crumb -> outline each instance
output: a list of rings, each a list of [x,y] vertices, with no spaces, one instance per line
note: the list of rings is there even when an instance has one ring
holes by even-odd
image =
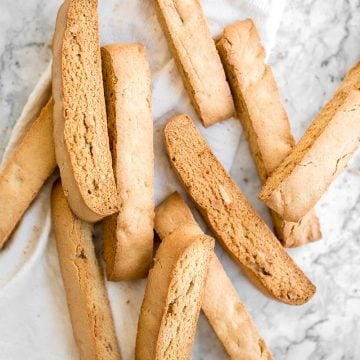
[[[128,300],[127,299],[126,304],[130,304],[130,300]]]
[[[247,182],[249,181],[247,177],[244,177],[243,180],[245,183],[249,183]]]

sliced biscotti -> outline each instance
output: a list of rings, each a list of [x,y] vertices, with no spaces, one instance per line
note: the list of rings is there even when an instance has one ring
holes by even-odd
[[[0,173],[0,249],[2,248],[14,229],[48,177],[52,174],[56,167],[55,153],[52,132],[53,134],[53,102],[51,98],[31,126],[12,155],[4,169]]]
[[[291,304],[302,304],[309,300],[315,291],[315,287],[293,261],[267,226],[261,219],[235,183],[217,159],[190,119],[185,115],[180,115],[170,119],[165,128],[165,142],[170,161],[184,186],[215,235],[229,253],[242,268],[252,281],[268,294],[280,301]]]
[[[251,19],[238,22],[225,28],[217,45],[234,98],[237,114],[240,119],[263,184],[269,175],[279,166],[281,162],[291,151],[295,144],[291,131],[287,114],[282,104],[276,82],[270,67],[265,62],[265,52],[255,25]],[[282,241],[283,245],[288,247],[301,245],[309,241],[318,240],[321,236],[319,222],[314,210],[297,223],[289,223],[284,221],[276,213],[272,212],[273,221],[278,238]]]
[[[51,202],[52,218],[61,272],[64,284],[69,311],[74,335],[79,351],[81,359],[107,360],[120,360],[120,354],[110,307],[101,270],[97,261],[92,240],[92,225],[86,223],[76,217],[70,209],[60,182],[54,184]]]
[[[125,45],[116,44],[102,47],[102,59],[105,95],[107,110],[110,144],[113,160],[113,166],[117,185],[119,213],[105,220],[104,227],[104,257],[106,264],[107,277],[111,280],[128,280],[137,279],[145,276],[151,264],[153,255],[154,192],[154,163],[153,140],[153,125],[151,103],[151,76],[144,46],[139,44],[129,44]]]
[[[198,114],[204,126],[207,127],[217,122],[228,118],[232,116],[234,112],[234,104],[221,62],[207,24],[205,16],[201,7],[200,1],[196,0],[154,0],[159,21],[164,31],[181,75],[194,107]]]
[[[95,222],[117,211],[117,195],[109,145],[101,67],[101,62],[98,25],[97,0],[86,1],[70,0],[65,0],[58,13],[53,41],[53,58],[52,81],[53,97],[55,102],[54,109],[54,133],[56,157],[60,170],[63,185],[71,208],[79,217],[86,221]]]
[[[213,254],[209,267],[205,288],[205,292],[202,304],[202,308],[210,324],[219,338],[230,358],[238,360],[268,360],[273,358],[264,341],[257,330],[249,314],[239,298],[231,282],[217,257]],[[197,226],[198,233],[202,235],[202,231],[195,221],[189,208],[178,194],[174,193],[167,198],[164,202],[157,207],[155,221],[155,228],[160,238],[164,238],[183,226]]]
[[[191,226],[183,227],[164,238],[156,254],[154,267],[150,270],[140,315],[136,344],[136,359],[141,360],[168,359],[190,359],[192,346],[194,338],[201,305],[208,268],[214,245],[213,239],[197,232],[197,226]]]
[[[291,221],[297,221],[309,211],[318,201],[334,179],[344,170],[352,156],[358,148],[360,143],[360,62],[348,74],[334,96],[321,110],[292,152],[271,175],[263,187],[259,198],[286,220]]]

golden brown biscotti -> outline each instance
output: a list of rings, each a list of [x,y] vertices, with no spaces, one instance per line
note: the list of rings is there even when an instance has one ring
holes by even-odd
[[[153,126],[151,102],[151,76],[144,46],[139,44],[129,44],[125,45],[115,44],[102,47],[102,59],[105,95],[107,109],[109,136],[113,159],[113,166],[117,185],[119,213],[111,216],[104,221],[104,255],[108,280],[132,280],[144,277],[147,273],[153,258],[154,191],[154,163],[153,140]]]
[[[148,280],[139,320],[136,344],[136,360],[177,359],[181,360],[190,359],[191,351],[202,301],[208,268],[214,245],[214,240],[206,235],[198,234],[197,226],[184,226],[163,239],[156,254],[154,267],[149,271]]]
[[[265,62],[265,52],[255,25],[252,20],[248,19],[226,27],[217,45],[234,98],[237,115],[241,121],[249,146],[258,169],[260,178],[263,184],[269,175],[279,166],[281,162],[291,151],[295,144],[291,131],[287,114],[282,104],[276,82],[270,67]],[[314,209],[297,223],[283,221],[275,212],[271,211],[276,234],[284,246],[289,247],[298,246],[307,242],[317,240],[321,237],[319,221]]]
[[[262,220],[215,156],[189,117],[185,115],[180,115],[170,119],[165,128],[165,142],[170,161],[185,188],[216,237],[254,283],[267,294],[282,302],[295,305],[303,304],[311,298],[316,288],[293,261],[270,230]]]
[[[268,179],[258,197],[287,221],[297,221],[311,209],[312,209],[336,177],[344,170],[352,156],[360,145],[360,63],[358,63],[348,74],[334,96],[321,110],[292,152],[284,160]]]
[[[117,211],[117,195],[109,145],[102,75],[98,25],[97,0],[84,1],[74,0],[65,0],[58,13],[53,41],[53,53],[52,86],[54,103],[54,132],[56,159],[58,163],[63,184],[70,206],[76,215],[85,221],[95,222]]]
[[[52,132],[53,132],[53,102],[51,98],[26,133],[4,168],[0,174],[0,249],[2,248],[9,237],[22,217],[24,213],[38,193],[44,183],[56,168],[56,163]]]
[[[229,86],[226,80],[225,73],[211,35],[199,0],[154,0],[159,21],[166,36],[178,68],[190,97],[193,105],[205,127],[210,126],[217,122],[228,118],[232,116],[234,112],[234,105]]]
[[[213,254],[209,267],[205,288],[205,292],[202,304],[202,308],[210,324],[219,338],[230,358],[238,360],[271,360],[272,356],[264,341],[261,337],[249,314],[239,298],[231,282],[216,255]],[[164,202],[157,207],[155,221],[155,228],[160,238],[164,238],[182,226],[192,225],[198,226],[190,210],[178,193],[174,193],[167,198]],[[200,227],[197,227],[199,234],[203,233]]]
[[[79,219],[71,212],[60,181],[54,183],[51,202],[52,218],[60,267],[65,289],[68,306],[74,335],[79,351],[81,360],[120,360],[120,354],[110,307],[102,274],[95,253],[92,237],[93,226]]]

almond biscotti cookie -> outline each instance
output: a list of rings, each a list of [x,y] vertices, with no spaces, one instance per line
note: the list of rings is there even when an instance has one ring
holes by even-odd
[[[313,208],[335,178],[344,170],[352,156],[360,145],[360,64],[359,62],[348,74],[332,99],[324,106],[293,150],[267,180],[258,197],[287,221],[297,221]]]
[[[104,255],[108,280],[131,280],[141,278],[145,276],[151,264],[153,255],[154,192],[154,162],[153,139],[153,125],[151,103],[151,76],[144,46],[139,44],[115,44],[102,47],[102,61],[110,143],[113,159],[113,166],[117,185],[119,213],[111,216],[104,221]]]
[[[264,341],[260,335],[248,312],[239,298],[231,282],[217,257],[214,252],[211,260],[205,287],[205,292],[202,304],[202,308],[207,318],[225,349],[231,359],[242,360],[271,360],[272,356]],[[167,198],[164,202],[157,207],[155,219],[155,229],[162,240],[164,238],[181,227],[192,225],[197,226],[197,230],[199,234],[203,233],[201,229],[197,224],[190,210],[178,193],[174,193]]]
[[[293,149],[295,141],[292,135],[288,118],[284,107],[281,102],[277,85],[270,67],[265,62],[265,52],[255,25],[251,19],[238,22],[225,28],[217,46],[233,93],[237,114],[240,119],[262,182],[263,184],[269,175],[279,166],[281,162]],[[313,209],[297,223],[283,221],[276,213],[272,212],[273,221],[277,236],[287,248],[297,246],[310,241],[317,240],[321,237],[319,221]]]
[[[94,222],[116,212],[117,208],[117,194],[110,153],[101,66],[97,6],[97,0],[86,1],[70,0],[65,0],[58,13],[53,43],[52,89],[55,103],[54,108],[54,133],[56,157],[59,167],[63,185],[71,208],[83,221]]]
[[[0,173],[0,250],[11,234],[22,217],[24,213],[38,193],[46,180],[52,174],[56,167],[55,153],[53,139],[53,102],[51,98],[33,123],[12,155],[4,168]]]
[[[228,118],[232,116],[234,112],[234,106],[231,94],[219,56],[212,38],[199,0],[154,0],[159,21],[164,31],[181,75],[194,107],[198,114],[204,126],[207,127],[217,122]]]
[[[170,161],[181,181],[216,237],[254,283],[267,294],[283,302],[296,305],[305,303],[311,298],[315,291],[315,287],[293,261],[267,226],[261,219],[215,156],[189,117],[185,115],[180,115],[170,119],[165,128],[165,142]]]
[[[54,184],[51,201],[52,220],[53,224],[60,267],[65,289],[68,306],[75,340],[82,360],[120,360],[120,354],[110,307],[102,274],[95,253],[92,237],[93,226],[79,219],[71,212],[60,181]]]
[[[136,360],[145,360],[176,359],[182,360],[190,359],[191,351],[204,292],[209,263],[213,252],[214,240],[203,234],[198,234],[195,226],[185,226],[164,238],[156,254],[153,267],[150,271],[140,315],[136,343]]]

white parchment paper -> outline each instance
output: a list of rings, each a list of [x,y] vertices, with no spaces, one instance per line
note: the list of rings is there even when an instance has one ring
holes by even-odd
[[[55,174],[46,184],[23,218],[4,251],[0,252],[0,307],[1,311],[0,330],[0,359],[76,359],[78,355],[73,338],[57,256],[55,245],[51,230],[49,197]],[[176,189],[185,195],[169,166],[162,140],[163,126],[172,115],[183,113],[190,115],[227,170],[232,166],[242,130],[237,119],[230,119],[205,130],[201,125],[192,107],[157,20],[151,1],[135,0],[100,1],[99,8],[102,44],[121,42],[140,42],[145,44],[152,72],[154,131],[155,161],[155,196],[157,204]],[[213,36],[218,36],[225,25],[250,17],[256,22],[268,55],[271,51],[286,0],[203,0],[202,2]],[[137,320],[144,290],[145,280],[135,282],[107,283],[107,285],[123,359],[133,359]],[[51,84],[50,66],[33,91],[14,129],[1,165],[3,166],[29,126],[36,117],[49,95]],[[218,359],[226,355],[206,322],[201,317],[192,358]],[[226,269],[230,260],[225,256],[220,256]]]

